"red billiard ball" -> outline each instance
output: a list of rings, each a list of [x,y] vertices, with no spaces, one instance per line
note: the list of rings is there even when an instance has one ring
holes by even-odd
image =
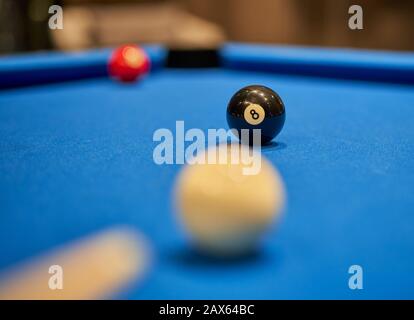
[[[143,49],[135,45],[124,45],[114,50],[109,60],[108,68],[110,76],[120,81],[125,82],[132,82],[142,77],[149,72],[150,66],[150,61],[147,55]]]

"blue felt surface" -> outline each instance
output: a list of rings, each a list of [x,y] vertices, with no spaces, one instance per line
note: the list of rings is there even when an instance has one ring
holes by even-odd
[[[257,72],[214,69],[210,70],[166,70],[151,75],[142,83],[124,86],[106,79],[97,79],[4,91],[0,93],[0,270],[57,245],[114,224],[129,224],[144,232],[151,241],[154,252],[154,262],[146,280],[139,285],[131,284],[131,289],[117,297],[124,298],[217,298],[414,298],[414,196],[414,92],[412,86],[392,85],[324,79],[281,76]],[[274,88],[286,103],[287,115],[285,127],[278,139],[278,146],[268,147],[263,152],[280,171],[287,188],[288,202],[285,215],[278,229],[269,234],[260,252],[239,262],[220,263],[200,258],[192,252],[175,220],[170,201],[173,182],[180,166],[156,166],[152,159],[154,130],[165,127],[173,129],[177,120],[185,120],[185,128],[226,128],[225,111],[227,101],[238,88],[253,83],[259,83]],[[364,269],[364,289],[359,291],[348,290],[348,267],[359,263]]]

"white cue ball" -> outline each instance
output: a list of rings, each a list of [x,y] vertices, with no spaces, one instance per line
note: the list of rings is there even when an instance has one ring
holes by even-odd
[[[236,156],[237,164],[230,160],[230,145],[220,145],[227,154],[227,161],[223,164],[193,164],[185,166],[178,177],[175,190],[177,211],[184,227],[198,248],[206,253],[218,256],[233,256],[247,253],[256,247],[261,237],[273,222],[279,217],[284,205],[285,197],[283,182],[278,172],[264,156],[256,152],[252,153],[255,158],[262,166],[256,175],[245,175],[243,169],[250,168],[251,164],[245,165]],[[217,148],[210,149],[193,159],[207,159],[210,154],[213,158],[220,153]],[[247,150],[252,150],[247,147],[237,144],[240,155]]]

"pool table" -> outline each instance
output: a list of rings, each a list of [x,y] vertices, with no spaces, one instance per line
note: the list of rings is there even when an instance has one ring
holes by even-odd
[[[73,53],[46,52],[0,57],[0,271],[72,240],[115,225],[129,225],[139,230],[147,237],[153,251],[153,262],[144,280],[131,283],[127,289],[113,296],[118,299],[414,299],[414,54],[363,50],[270,46],[235,43],[228,43],[218,50],[219,66],[198,68],[167,68],[168,49],[157,45],[144,47],[150,57],[152,69],[147,77],[133,84],[123,84],[108,78],[107,63],[112,48]],[[175,131],[176,121],[184,120],[186,129],[226,128],[226,107],[229,99],[239,88],[252,84],[262,84],[278,91],[286,106],[286,122],[283,130],[273,143],[262,148],[262,152],[279,170],[286,188],[287,200],[282,219],[266,236],[259,250],[253,254],[236,260],[219,260],[202,256],[193,250],[176,218],[172,198],[175,179],[182,165],[156,165],[153,160],[153,133],[161,127]],[[363,268],[363,290],[351,290],[348,285],[352,264]]]

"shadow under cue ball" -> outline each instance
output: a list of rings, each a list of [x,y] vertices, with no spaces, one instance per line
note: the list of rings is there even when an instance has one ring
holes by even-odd
[[[176,182],[175,191],[177,211],[182,224],[196,247],[205,253],[215,256],[225,257],[246,254],[257,247],[262,236],[270,226],[280,215],[284,204],[285,194],[282,180],[278,172],[264,156],[258,153],[254,153],[254,159],[261,165],[256,175],[246,175],[244,169],[252,167],[241,162],[240,156],[235,158],[231,161],[231,145],[220,145],[220,151],[216,148],[211,148],[194,159],[212,159],[223,151],[227,154],[227,161],[223,164],[195,164],[187,165],[181,172]],[[252,150],[245,146],[238,144],[231,144],[234,148],[239,148],[239,155]]]

